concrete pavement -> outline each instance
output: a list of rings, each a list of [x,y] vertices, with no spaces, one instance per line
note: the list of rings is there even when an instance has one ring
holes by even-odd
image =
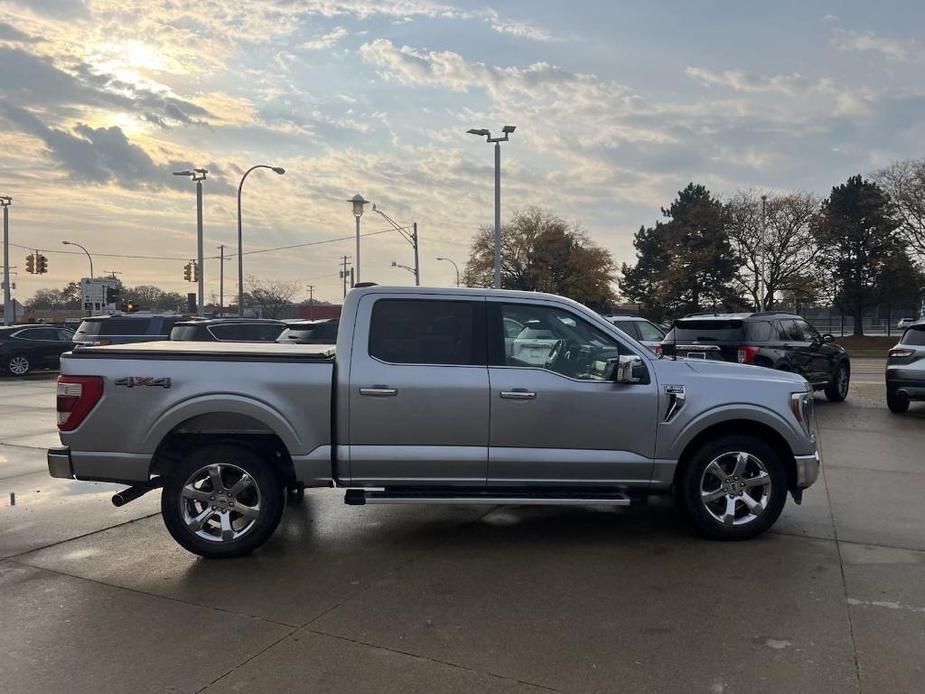
[[[856,360],[851,398],[839,406],[817,400],[826,458],[823,477],[798,506],[790,503],[772,533],[750,543],[711,543],[693,536],[667,502],[614,511],[587,508],[344,506],[341,491],[312,490],[301,505],[289,507],[277,536],[251,557],[228,561],[203,561],[176,546],[161,525],[155,493],[118,510],[108,503],[114,486],[54,480],[44,470],[44,446],[55,444],[52,381],[0,382],[0,558],[0,641],[4,691],[247,691],[378,692],[639,691],[770,692],[921,691],[925,669],[925,406],[917,405],[905,416],[890,415],[883,401],[882,360]]]

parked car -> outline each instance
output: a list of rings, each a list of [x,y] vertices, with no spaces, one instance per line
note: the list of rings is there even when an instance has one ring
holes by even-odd
[[[898,321],[897,326],[900,329],[904,329],[916,322],[916,318],[903,318]]]
[[[847,350],[834,342],[834,338],[828,334],[822,335],[798,315],[778,312],[728,314],[696,314],[677,320],[661,343],[664,355],[742,363],[796,373],[804,377],[817,390],[823,390],[829,401],[840,402],[847,397],[850,379],[850,362]]]
[[[73,332],[65,328],[35,324],[0,327],[0,369],[14,376],[21,377],[38,368],[58,368],[60,355],[73,347]]]
[[[171,314],[137,313],[89,317],[82,321],[74,336],[74,343],[86,346],[121,344],[150,341],[167,340],[174,324],[179,321],[185,320],[187,316]]]
[[[661,344],[666,332],[656,324],[640,316],[632,315],[613,315],[604,317],[625,333],[648,347],[657,353],[661,352]]]
[[[895,413],[902,413],[908,411],[911,401],[925,401],[925,320],[920,320],[908,327],[895,347],[890,350],[885,373],[888,408]]]
[[[190,319],[176,322],[171,329],[169,339],[173,341],[227,342],[274,342],[286,328],[286,324],[279,320],[248,318],[216,318],[214,319]]]
[[[290,321],[286,321],[286,328],[275,341],[286,344],[321,344],[334,345],[337,339],[339,319],[333,318],[329,319]]]
[[[58,388],[58,425],[63,446],[48,451],[49,472],[54,477],[125,482],[131,486],[113,497],[117,506],[162,487],[161,510],[168,531],[185,549],[209,557],[241,556],[270,538],[281,519],[287,492],[305,487],[344,487],[346,504],[395,503],[627,505],[655,493],[674,494],[693,526],[710,538],[742,541],[766,531],[782,512],[788,492],[797,500],[817,478],[821,461],[811,388],[802,376],[717,362],[661,359],[590,309],[565,298],[533,292],[376,286],[353,289],[345,299],[336,346],[167,342],[77,349],[63,356]],[[505,351],[505,318],[541,334],[526,341],[554,340],[541,364],[527,348]]]

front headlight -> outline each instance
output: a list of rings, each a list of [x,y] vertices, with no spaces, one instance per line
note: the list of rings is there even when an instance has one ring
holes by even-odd
[[[801,391],[790,395],[790,408],[794,416],[799,423],[806,434],[812,441],[816,441],[815,428],[814,400],[812,391]]]

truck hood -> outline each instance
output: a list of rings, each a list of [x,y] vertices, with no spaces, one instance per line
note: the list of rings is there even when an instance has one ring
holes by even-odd
[[[807,388],[807,382],[803,376],[794,373],[755,366],[727,362],[708,360],[685,360],[686,365],[696,373],[706,376],[713,376],[721,378],[732,378],[738,380],[744,380],[782,383],[795,386],[799,389]]]

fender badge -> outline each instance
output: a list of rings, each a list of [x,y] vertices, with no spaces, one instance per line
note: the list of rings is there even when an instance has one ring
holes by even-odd
[[[162,387],[166,389],[171,387],[171,379],[167,377],[160,378],[156,377],[123,377],[115,380],[114,383],[117,386],[122,386],[130,388],[139,386]]]

